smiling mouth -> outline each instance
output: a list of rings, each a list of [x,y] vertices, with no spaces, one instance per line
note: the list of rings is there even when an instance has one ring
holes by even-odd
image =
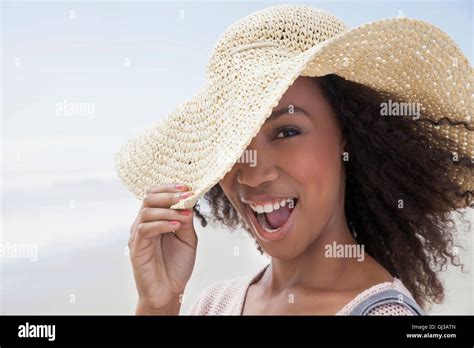
[[[271,234],[275,234],[280,231],[289,219],[295,208],[298,202],[297,198],[290,198],[284,199],[285,203],[284,205],[281,199],[282,204],[276,209],[270,209],[267,204],[264,211],[262,211],[262,206],[258,206],[253,204],[246,204],[250,214],[254,216],[256,221],[264,231]],[[275,207],[278,205],[275,203]]]

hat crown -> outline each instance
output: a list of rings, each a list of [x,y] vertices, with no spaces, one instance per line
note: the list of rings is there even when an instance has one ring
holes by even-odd
[[[265,8],[249,15],[232,24],[222,35],[217,42],[206,69],[208,77],[222,74],[223,64],[229,69],[229,61],[237,52],[245,52],[245,57],[252,56],[252,49],[269,50],[273,56],[275,51],[289,57],[299,54],[324,41],[348,29],[348,28],[340,19],[321,10],[307,5],[278,5]]]

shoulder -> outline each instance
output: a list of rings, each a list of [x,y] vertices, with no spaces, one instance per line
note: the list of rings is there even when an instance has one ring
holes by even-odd
[[[393,302],[378,305],[368,311],[366,315],[373,316],[412,316],[417,314],[411,310],[406,304],[395,302],[391,301]]]
[[[410,292],[398,278],[394,278],[393,282],[384,282],[373,286],[362,292],[358,295],[340,311],[340,314],[355,315],[424,315],[423,310],[416,302]]]
[[[246,276],[214,283],[205,288],[194,302],[188,315],[239,315],[240,313],[241,304],[245,296],[246,289],[249,283],[249,277]]]
[[[364,275],[360,277],[364,285],[361,286],[359,292],[356,296],[345,308],[346,314],[357,315],[419,315],[424,314],[422,309],[416,302],[413,296],[400,279],[394,277],[381,265],[374,259],[369,256]]]

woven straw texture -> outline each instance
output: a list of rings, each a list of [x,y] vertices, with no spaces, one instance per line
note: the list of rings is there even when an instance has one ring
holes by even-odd
[[[469,62],[451,38],[431,24],[417,20],[402,18],[381,20],[350,29],[336,17],[306,5],[279,5],[266,8],[241,19],[228,28],[217,42],[207,66],[205,83],[194,96],[174,110],[168,117],[132,139],[122,146],[115,159],[117,173],[124,184],[139,200],[151,186],[169,183],[185,183],[193,189],[195,195],[174,205],[173,209],[189,208],[226,174],[238,160],[284,93],[298,76],[320,76],[334,74],[395,96],[400,100],[421,104],[421,112],[435,122],[419,122],[419,126],[446,139],[446,143],[440,144],[433,141],[433,145],[444,147],[461,157],[474,158],[474,134],[472,120],[474,93],[473,70]],[[473,172],[453,163],[450,175],[460,184],[464,192],[474,191]]]

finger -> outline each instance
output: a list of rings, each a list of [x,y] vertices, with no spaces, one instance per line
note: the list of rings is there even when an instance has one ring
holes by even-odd
[[[145,193],[143,197],[142,202],[140,209],[144,208],[144,202],[145,202],[144,198],[148,195],[150,195],[158,193],[164,193],[168,192],[171,193],[175,193],[189,191],[189,187],[187,185],[178,183],[176,184],[166,184],[162,185],[154,186],[148,189]]]
[[[143,207],[167,208],[179,202],[179,201],[189,197],[193,195],[193,191],[188,191],[184,192],[179,192],[173,193],[169,192],[149,193],[146,194],[143,200]]]
[[[173,193],[184,192],[189,190],[189,188],[186,184],[177,183],[175,184],[169,184],[154,186],[148,189],[144,196],[144,198],[148,195],[152,195],[152,194],[168,192]],[[130,231],[130,236],[140,222],[138,215],[132,224]],[[139,211],[142,210],[146,203],[150,202],[149,198],[146,202],[145,199],[142,199],[141,206],[140,204]],[[152,205],[153,200],[151,200]]]
[[[145,246],[150,244],[150,240],[164,233],[169,233],[174,231],[180,227],[180,223],[175,221],[153,221],[155,222],[140,223],[134,231],[130,237],[129,242],[129,247],[133,254],[134,254],[138,251],[142,250]]]
[[[189,222],[192,214],[192,210],[188,209],[184,210],[170,209],[165,208],[143,207],[139,214],[140,215],[137,223],[148,222],[163,220],[177,220],[185,223]]]
[[[145,193],[142,200],[142,208],[144,205],[144,203],[146,203],[145,199],[147,196],[151,196],[155,194],[166,193],[177,193],[189,191],[190,189],[187,185],[183,184],[166,184],[162,185],[154,186],[148,189]]]
[[[184,184],[178,183],[176,184],[166,184],[162,185],[154,186],[148,189],[146,193],[159,193],[172,192],[176,192],[189,191],[190,188],[186,185]]]
[[[175,220],[171,221],[155,221],[142,223],[137,226],[136,237],[136,241],[138,242],[142,239],[150,239],[155,237],[163,233],[173,232],[181,227],[181,222]]]

